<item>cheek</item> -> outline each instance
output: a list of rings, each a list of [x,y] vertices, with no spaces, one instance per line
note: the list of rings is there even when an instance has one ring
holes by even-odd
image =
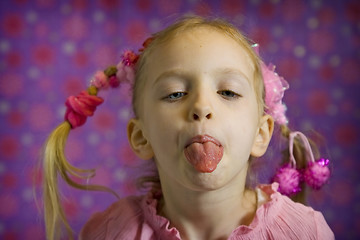
[[[239,126],[245,130],[245,131],[249,129],[247,128],[252,128],[256,127],[259,121],[258,105],[254,97],[249,99],[244,99],[244,100],[240,105],[233,109],[232,110],[235,114],[235,118],[239,120],[236,121],[232,120],[232,121],[235,125]]]
[[[233,111],[236,113],[233,118],[229,119],[225,125],[227,129],[231,136],[232,142],[236,145],[232,147],[243,149],[243,151],[246,149],[251,148],[253,142],[257,131],[258,125],[258,120],[259,122],[258,115],[257,104],[251,101],[247,101],[236,110]]]
[[[156,148],[159,144],[159,147],[166,147],[171,142],[176,141],[176,137],[177,125],[176,117],[169,114],[165,111],[163,111],[158,107],[153,107],[149,106],[145,112],[146,116],[144,117],[145,121],[144,120],[145,130],[147,134],[147,137],[153,147]]]

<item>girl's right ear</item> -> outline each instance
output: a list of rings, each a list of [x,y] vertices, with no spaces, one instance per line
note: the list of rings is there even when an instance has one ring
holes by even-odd
[[[146,160],[150,159],[154,157],[154,154],[150,143],[144,135],[143,131],[142,126],[138,119],[133,118],[129,120],[127,127],[127,132],[128,140],[133,150],[138,157],[144,160]]]

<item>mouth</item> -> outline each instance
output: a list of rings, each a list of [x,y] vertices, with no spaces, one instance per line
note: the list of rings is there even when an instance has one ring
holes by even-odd
[[[198,172],[205,173],[210,173],[214,171],[217,167],[221,160],[223,155],[223,147],[220,142],[216,139],[208,135],[199,135],[190,139],[185,146],[184,153],[187,160]]]
[[[203,144],[207,142],[210,142],[220,147],[222,146],[220,142],[216,139],[208,135],[198,135],[192,138],[186,143],[185,148],[186,148],[190,145],[194,143],[198,143]]]

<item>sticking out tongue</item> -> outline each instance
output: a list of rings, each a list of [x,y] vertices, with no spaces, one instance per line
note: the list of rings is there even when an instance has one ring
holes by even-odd
[[[212,142],[208,142],[200,143],[195,142],[186,147],[184,151],[186,157],[190,164],[192,164],[195,169],[200,172],[206,173],[210,173],[214,171],[221,160],[223,155],[223,147],[219,146]]]

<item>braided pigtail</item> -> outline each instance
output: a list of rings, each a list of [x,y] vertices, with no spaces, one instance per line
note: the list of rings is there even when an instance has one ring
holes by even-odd
[[[70,239],[73,239],[73,232],[66,218],[61,202],[61,198],[58,183],[58,175],[69,185],[77,189],[108,192],[119,198],[116,192],[104,186],[96,185],[81,184],[74,181],[73,178],[88,179],[95,176],[95,169],[80,169],[70,164],[66,158],[64,152],[66,143],[70,130],[84,124],[89,116],[93,115],[96,109],[104,100],[96,95],[99,91],[110,87],[115,88],[124,82],[132,83],[134,78],[134,67],[138,59],[138,55],[130,51],[125,51],[122,57],[122,61],[116,66],[109,67],[104,71],[97,71],[91,82],[91,86],[85,91],[83,91],[77,96],[72,96],[68,98],[65,104],[67,108],[65,115],[65,121],[58,126],[49,136],[44,146],[43,159],[43,165],[44,179],[43,188],[44,214],[46,229],[46,235],[47,239],[59,239],[60,237],[62,228],[65,227],[67,235]]]

